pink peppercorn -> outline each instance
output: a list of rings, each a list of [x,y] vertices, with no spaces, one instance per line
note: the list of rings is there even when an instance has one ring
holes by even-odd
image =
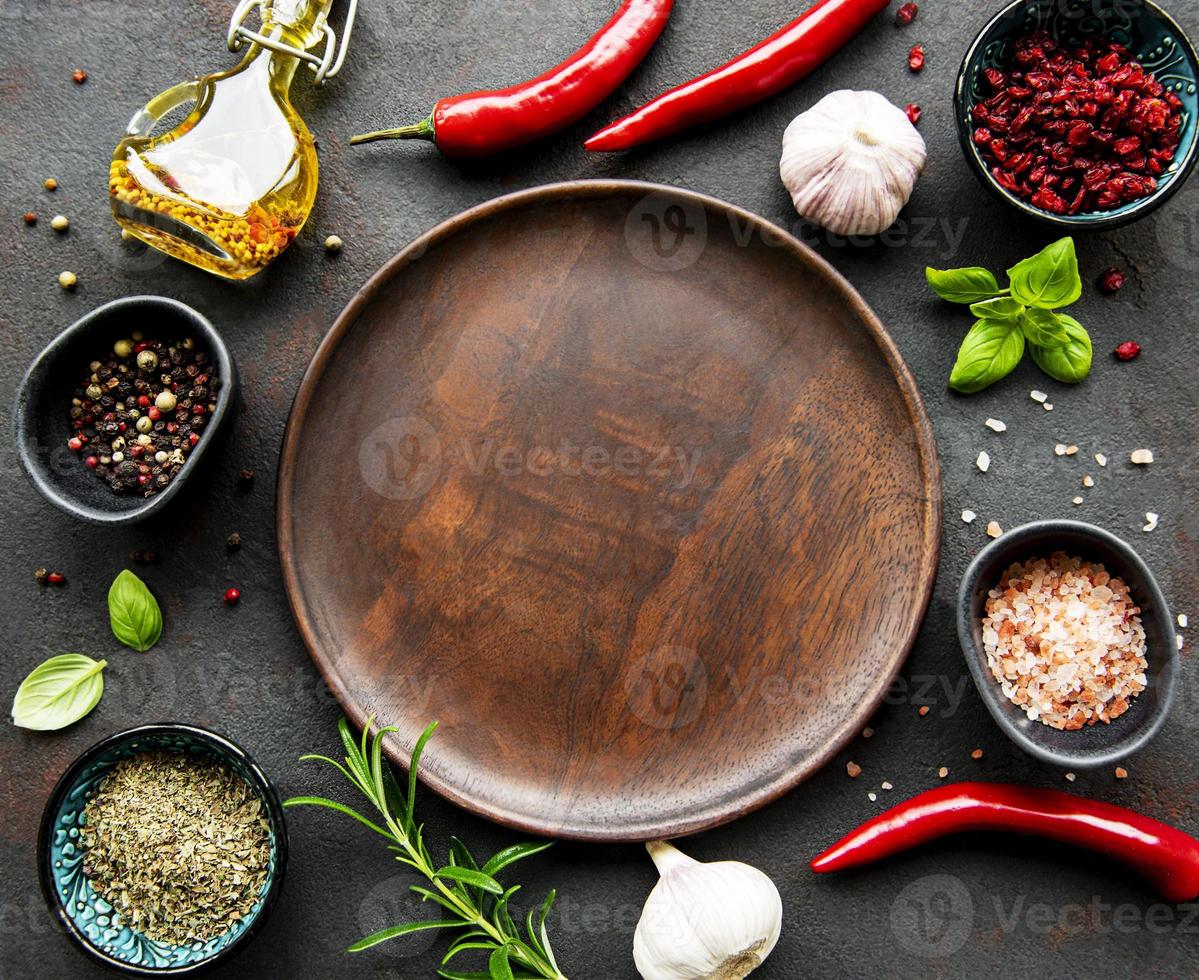
[[[896,23],[900,26],[905,26],[910,24],[915,20],[918,13],[918,5],[913,2],[908,2],[903,4],[898,8],[896,16]]]
[[[234,587],[230,587],[224,594],[223,598],[225,603],[232,606],[237,604],[240,598],[240,591]]]
[[[908,65],[910,70],[916,74],[924,70],[926,55],[922,44],[915,44],[910,50],[908,57]]]
[[[1140,353],[1142,349],[1138,343],[1131,341],[1127,341],[1116,347],[1114,354],[1118,360],[1127,362],[1135,359]]]
[[[916,125],[919,123],[922,113],[921,107],[915,103],[909,103],[905,108],[905,113],[912,124]]]

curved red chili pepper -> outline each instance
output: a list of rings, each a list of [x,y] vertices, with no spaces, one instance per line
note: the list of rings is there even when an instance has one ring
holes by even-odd
[[[822,0],[772,36],[721,67],[673,89],[588,138],[584,146],[591,151],[615,151],[627,149],[721,117],[771,96],[805,77],[836,53],[888,4],[889,0]]]
[[[545,137],[579,120],[612,93],[645,57],[665,28],[674,0],[624,0],[612,19],[570,58],[533,80],[499,90],[481,91],[440,100],[430,116],[415,125],[354,136],[353,144],[391,138],[432,140],[449,157],[476,157],[490,155]]]
[[[872,863],[931,840],[962,831],[998,830],[1019,832],[1086,847],[1128,865],[1146,877],[1168,901],[1181,902],[1199,899],[1199,841],[1182,831],[1128,809],[1051,790],[987,783],[960,783],[926,791],[867,822],[813,860],[810,867],[818,873],[833,872]]]

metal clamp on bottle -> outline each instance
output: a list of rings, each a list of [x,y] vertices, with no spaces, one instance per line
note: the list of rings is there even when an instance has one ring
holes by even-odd
[[[230,51],[238,51],[247,41],[276,52],[291,55],[303,61],[315,74],[314,83],[321,87],[326,80],[337,75],[344,62],[357,12],[358,0],[350,0],[344,27],[344,33],[339,46],[337,34],[325,19],[326,13],[322,12],[316,26],[325,42],[320,56],[249,28],[244,24],[253,8],[258,7],[263,11],[261,20],[266,21],[265,11],[274,6],[275,0],[240,0],[232,16],[227,36],[227,45]]]

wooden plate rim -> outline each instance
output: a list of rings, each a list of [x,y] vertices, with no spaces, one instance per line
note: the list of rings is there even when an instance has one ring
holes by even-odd
[[[739,818],[779,798],[819,771],[851,741],[878,707],[908,657],[931,600],[940,558],[942,497],[939,463],[932,429],[917,384],[886,328],[858,292],[829,262],[785,230],[757,214],[710,195],[654,182],[613,179],[583,179],[538,186],[497,197],[450,217],[410,242],[371,276],[346,305],[318,347],[300,383],[285,426],[276,482],[277,541],[284,584],[292,614],[308,652],[351,723],[360,730],[370,715],[351,696],[337,671],[324,655],[316,627],[304,604],[294,553],[291,496],[304,420],[327,364],[365,305],[397,274],[437,244],[489,216],[542,201],[635,194],[667,196],[736,218],[786,251],[836,289],[868,329],[897,382],[914,430],[926,495],[924,539],[918,566],[923,586],[888,670],[883,673],[847,724],[817,753],[746,790],[734,806],[719,805],[694,815],[632,827],[598,827],[590,823],[560,825],[478,800],[424,765],[418,773],[420,781],[453,804],[492,821],[526,833],[568,840],[613,843],[680,837],[707,830]],[[395,764],[406,770],[417,732],[385,739],[385,754]]]

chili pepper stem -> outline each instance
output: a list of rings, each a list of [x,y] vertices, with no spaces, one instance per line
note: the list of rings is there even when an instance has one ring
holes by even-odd
[[[432,114],[416,124],[396,128],[380,130],[353,136],[350,140],[351,145],[366,143],[390,139],[420,139],[436,143],[435,129]]]

